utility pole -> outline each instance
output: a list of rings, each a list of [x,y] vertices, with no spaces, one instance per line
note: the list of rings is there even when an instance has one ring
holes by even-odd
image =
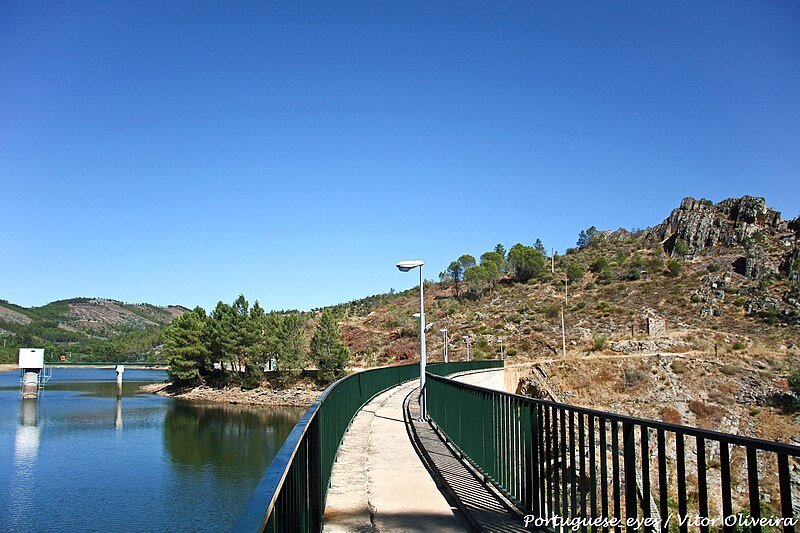
[[[443,352],[444,362],[447,363],[449,362],[448,345],[448,331],[446,326],[445,328],[444,328],[439,331],[443,333]]]
[[[564,309],[562,305],[561,312],[562,336],[562,353],[564,358],[566,358],[566,351],[565,332],[564,311]]]
[[[555,270],[554,269],[554,248],[551,248],[551,274],[554,274]]]
[[[568,286],[569,280],[567,275],[565,273],[565,306],[568,306]]]

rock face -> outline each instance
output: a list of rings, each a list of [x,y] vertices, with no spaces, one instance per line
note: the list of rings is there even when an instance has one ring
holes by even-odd
[[[674,210],[664,222],[650,230],[663,242],[667,251],[672,253],[678,240],[682,240],[689,248],[690,253],[695,253],[707,247],[718,246],[732,247],[744,245],[760,231],[774,231],[780,228],[788,229],[788,224],[781,221],[779,212],[767,207],[763,198],[746,196],[738,199],[727,199],[715,205],[707,200],[698,200],[688,197],[683,200],[680,207]]]
[[[715,205],[707,200],[698,200],[688,197],[683,200],[680,207],[674,210],[662,224],[648,230],[649,234],[661,241],[666,252],[680,258],[696,256],[708,248],[721,248],[736,249],[742,255],[733,263],[734,270],[753,279],[761,279],[765,274],[782,272],[794,280],[798,277],[798,240],[800,236],[800,220],[783,221],[779,212],[767,207],[763,198],[745,196],[737,199],[727,199]],[[779,253],[768,253],[764,248],[767,241],[780,243]]]

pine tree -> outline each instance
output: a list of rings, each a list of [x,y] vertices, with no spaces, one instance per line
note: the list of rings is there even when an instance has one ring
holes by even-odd
[[[277,355],[277,367],[280,372],[280,380],[283,386],[298,378],[305,363],[305,344],[306,340],[303,330],[304,319],[298,312],[292,312],[281,316],[277,324],[277,329],[275,337],[275,344]]]
[[[199,382],[206,366],[206,362],[209,355],[208,322],[205,312],[201,307],[197,307],[192,311],[188,312],[175,319],[166,329],[164,333],[165,341],[164,350],[169,367],[168,374],[170,380],[177,384],[191,384]]]
[[[332,381],[341,376],[344,372],[350,356],[348,349],[341,340],[341,333],[335,318],[330,310],[324,310],[318,324],[310,345],[310,351],[312,358],[316,361],[320,379],[327,381]]]

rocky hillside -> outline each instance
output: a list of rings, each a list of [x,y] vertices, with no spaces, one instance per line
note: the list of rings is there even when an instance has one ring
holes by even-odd
[[[791,417],[783,416],[783,404],[787,399],[786,374],[800,368],[800,285],[797,260],[800,240],[800,220],[785,221],[760,198],[746,197],[717,203],[687,198],[658,226],[641,231],[589,231],[581,245],[552,260],[553,269],[526,283],[515,283],[508,274],[493,288],[478,295],[455,297],[453,282],[426,284],[426,315],[435,323],[428,334],[428,358],[441,361],[443,350],[442,328],[448,328],[451,359],[463,359],[466,347],[462,337],[468,336],[474,357],[496,357],[502,347],[511,362],[534,368],[525,386],[540,393],[550,387],[566,401],[632,414],[665,419],[776,438],[800,435]],[[399,294],[379,296],[341,306],[345,339],[359,362],[365,365],[416,359],[418,351],[418,327],[412,315],[418,308],[418,289]],[[753,423],[754,415],[770,423]],[[568,268],[574,281],[566,283]]]
[[[48,359],[63,356],[73,361],[112,360],[124,359],[141,361],[157,359],[163,328],[175,317],[187,310],[180,306],[159,307],[147,304],[130,304],[108,299],[78,298],[54,302],[40,307],[25,308],[0,300],[0,336],[3,340],[2,361],[15,362],[18,348],[28,346],[45,347]]]

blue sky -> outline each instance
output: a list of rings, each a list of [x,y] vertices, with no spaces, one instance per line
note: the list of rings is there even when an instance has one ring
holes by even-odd
[[[460,255],[541,239],[549,250],[572,247],[581,228],[647,227],[661,222],[685,195],[719,200],[749,194],[763,197],[787,219],[800,215],[800,5],[796,2],[533,2],[80,2],[3,2],[0,7],[0,297],[27,307],[77,295],[210,308],[241,293],[270,309],[308,309],[415,285],[418,277],[395,270],[398,260],[422,258],[430,280]]]

